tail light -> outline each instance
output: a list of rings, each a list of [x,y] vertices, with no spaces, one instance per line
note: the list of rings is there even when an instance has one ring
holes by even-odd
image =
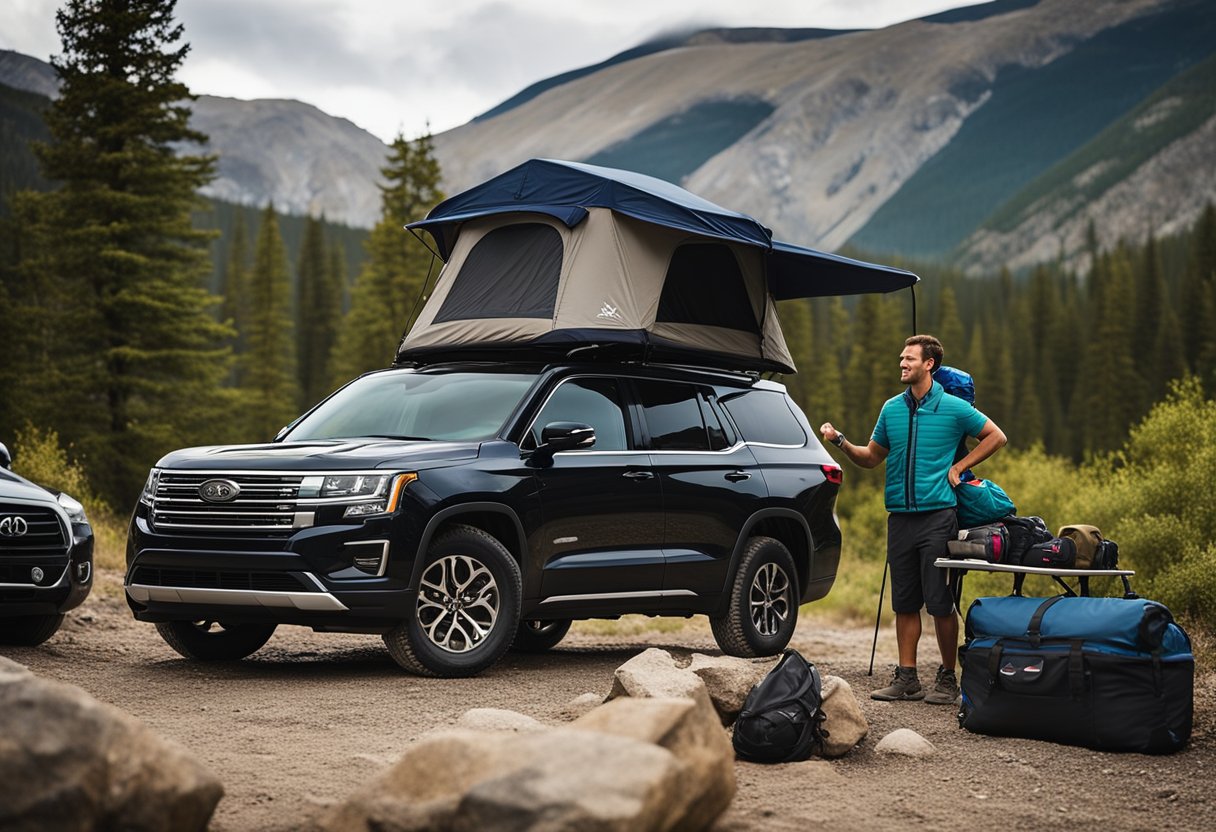
[[[841,467],[834,465],[821,465],[820,467],[826,479],[830,483],[840,485],[843,480],[843,471]]]

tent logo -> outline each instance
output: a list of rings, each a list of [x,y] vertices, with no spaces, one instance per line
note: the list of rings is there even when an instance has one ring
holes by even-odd
[[[611,305],[605,301],[601,306],[600,310],[596,317],[621,321],[622,319],[619,313],[619,308]]]

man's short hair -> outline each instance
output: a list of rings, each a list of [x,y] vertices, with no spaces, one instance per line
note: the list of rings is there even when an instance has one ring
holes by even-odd
[[[919,333],[906,339],[905,346],[919,345],[922,349],[922,357],[934,361],[933,371],[942,366],[944,355],[944,349],[940,341],[934,336]]]

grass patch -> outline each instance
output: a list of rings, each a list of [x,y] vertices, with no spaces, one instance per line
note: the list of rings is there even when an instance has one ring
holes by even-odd
[[[609,636],[632,636],[647,633],[671,633],[680,631],[691,625],[692,620],[681,617],[655,617],[637,614],[623,615],[618,619],[595,619],[575,621],[572,626],[572,632],[579,634],[602,637]]]

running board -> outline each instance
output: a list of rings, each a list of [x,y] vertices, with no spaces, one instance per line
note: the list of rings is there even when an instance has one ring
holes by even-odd
[[[348,611],[347,607],[332,595],[326,592],[288,592],[163,586],[132,584],[126,587],[127,594],[138,603],[159,602],[208,605],[244,606],[270,608],[292,608],[305,611]]]
[[[697,597],[699,593],[684,589],[677,590],[645,591],[581,594],[554,596],[543,599],[539,605],[577,601],[605,601],[639,599],[655,599],[677,597]]]

